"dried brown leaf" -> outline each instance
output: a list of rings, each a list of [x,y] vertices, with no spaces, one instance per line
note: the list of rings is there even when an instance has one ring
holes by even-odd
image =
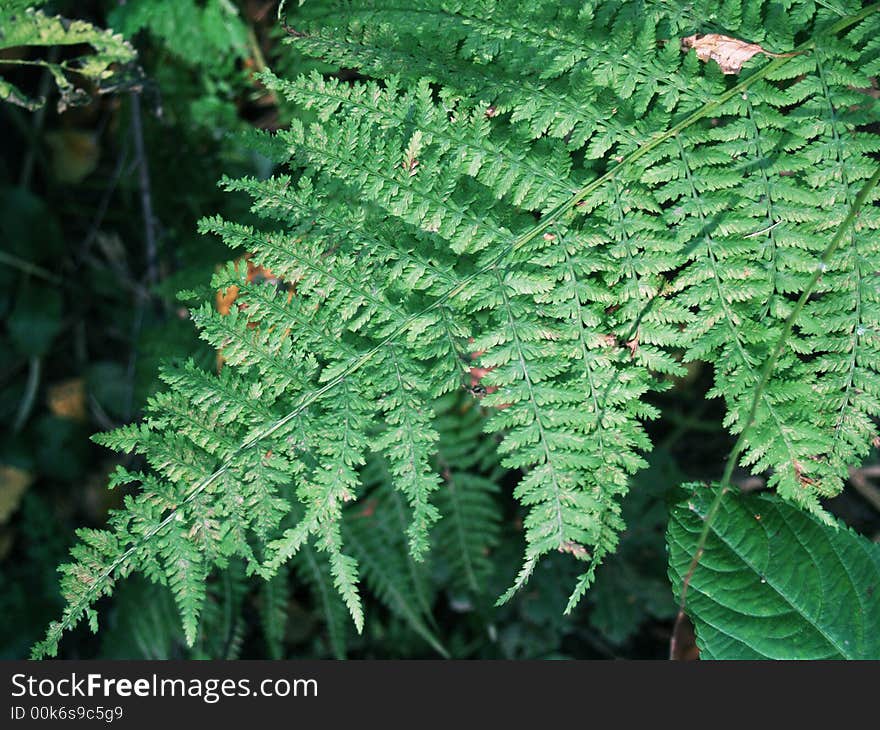
[[[584,546],[571,540],[568,540],[561,543],[557,548],[560,553],[569,553],[582,560],[587,560],[590,558],[590,554]]]
[[[47,397],[47,404],[52,414],[60,418],[83,422],[87,419],[85,382],[83,378],[73,378],[53,384],[48,388]]]
[[[758,44],[748,42],[720,34],[697,34],[680,39],[683,50],[694,49],[698,58],[703,61],[713,60],[718,63],[724,74],[735,74],[739,72],[744,64],[754,56],[760,53],[774,58],[796,55],[792,53],[785,53],[781,54],[768,51]]]

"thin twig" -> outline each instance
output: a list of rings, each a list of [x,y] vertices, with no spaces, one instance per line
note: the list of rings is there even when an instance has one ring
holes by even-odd
[[[124,418],[126,423],[130,422],[132,418],[134,403],[135,380],[138,351],[138,343],[143,324],[146,300],[143,296],[137,296],[132,326],[131,349],[126,368],[126,390],[123,408]]]
[[[12,427],[13,433],[17,433],[22,429],[28,418],[33,408],[36,398],[36,394],[39,386],[41,371],[41,358],[38,356],[32,356],[29,361],[29,366],[28,375],[23,396],[19,404],[18,410]]]
[[[88,400],[90,412],[94,420],[103,431],[110,431],[116,429],[119,425],[107,413],[95,396],[90,394]]]
[[[863,469],[850,469],[850,482],[857,492],[880,513],[880,489],[868,482],[868,478],[871,474],[869,468]]]
[[[126,421],[130,420],[133,408],[135,367],[138,350],[138,341],[143,323],[145,310],[149,297],[149,289],[158,282],[158,258],[148,165],[145,151],[141,110],[139,94],[133,92],[131,96],[132,108],[132,123],[136,161],[139,171],[142,209],[144,220],[147,264],[146,281],[147,292],[136,293],[136,298],[131,339],[131,350],[126,370],[127,387],[124,405],[124,410]]]
[[[45,120],[48,102],[47,102],[52,76],[47,67],[42,74],[38,91],[38,98],[42,99],[43,103],[34,114],[30,143],[23,165],[19,183],[20,187],[26,190],[30,187],[39,140]],[[57,47],[52,47],[49,52],[48,61],[53,64],[57,60],[59,51]]]
[[[139,180],[141,196],[142,213],[144,219],[147,268],[146,279],[149,288],[158,281],[157,252],[156,236],[149,173],[144,143],[140,96],[135,92],[130,93],[132,125],[136,159],[139,171]]]
[[[13,254],[2,251],[0,251],[0,263],[16,268],[25,273],[45,280],[53,284],[58,285],[62,285],[62,279],[54,274],[43,268],[28,261],[21,259]]]
[[[263,72],[268,68],[254,28],[252,25],[248,25],[247,32],[249,48],[250,48],[255,67],[258,72]]]
[[[120,152],[110,181],[106,187],[85,237],[79,247],[77,255],[80,259],[84,258],[89,251],[102,224],[109,206],[110,201],[123,175],[128,155],[128,141]]]

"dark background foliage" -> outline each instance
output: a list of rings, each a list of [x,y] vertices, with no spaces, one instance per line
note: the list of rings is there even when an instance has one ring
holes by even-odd
[[[49,10],[123,32],[140,54],[137,81],[113,94],[93,95],[88,103],[59,113],[45,73],[0,65],[2,73],[36,96],[48,90],[48,104],[34,112],[0,104],[0,352],[0,615],[0,658],[21,658],[62,607],[55,573],[79,526],[99,526],[124,495],[105,486],[119,457],[89,442],[90,435],[131,421],[155,387],[159,361],[190,356],[206,368],[216,368],[216,355],[199,340],[176,291],[205,287],[214,268],[231,254],[218,243],[196,233],[196,220],[209,213],[245,221],[248,215],[245,200],[220,193],[215,183],[223,173],[270,174],[268,162],[248,150],[238,134],[249,128],[277,129],[294,113],[254,80],[253,72],[266,66],[290,74],[309,69],[283,46],[272,0],[176,0],[157,12],[155,2],[77,1],[50,3]],[[720,405],[703,399],[712,378],[706,367],[697,366],[659,398],[665,418],[649,426],[656,447],[623,506],[628,526],[619,552],[600,569],[595,587],[571,616],[561,615],[576,567],[564,559],[543,561],[526,590],[503,608],[492,607],[517,570],[524,539],[511,485],[502,480],[498,498],[504,509],[501,540],[490,556],[493,570],[489,591],[478,604],[446,590],[434,593],[430,632],[451,656],[497,658],[661,658],[667,655],[676,607],[666,575],[664,529],[675,483],[717,477],[731,444],[721,425]],[[102,609],[102,631],[96,638],[82,627],[62,643],[62,658],[266,657],[267,599],[258,582],[234,567],[213,578],[201,636],[192,650],[186,649],[173,601],[165,589],[136,578],[123,583]],[[366,592],[367,628],[360,638],[345,624],[350,657],[435,657],[437,652],[419,631]],[[282,656],[322,657],[334,655],[322,612],[312,588],[291,579],[284,614]],[[878,535],[880,500],[866,469],[830,507],[865,535]],[[441,586],[446,568],[437,560],[431,570]],[[761,481],[743,478],[740,487],[759,490]],[[692,641],[685,641],[683,658],[695,657]]]

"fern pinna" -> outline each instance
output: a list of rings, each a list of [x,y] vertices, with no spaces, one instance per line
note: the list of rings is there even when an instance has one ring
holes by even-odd
[[[848,215],[877,164],[876,100],[864,91],[880,71],[880,7],[851,0],[774,2],[625,0],[415,0],[400,6],[386,0],[328,0],[291,10],[284,25],[292,51],[358,72],[354,81],[315,72],[288,80],[266,72],[262,82],[303,110],[287,130],[255,137],[254,146],[278,166],[276,176],[222,181],[227,190],[250,194],[260,228],[211,217],[201,226],[273,273],[284,285],[251,282],[235,264],[215,276],[212,289],[238,288],[237,307],[224,317],[208,302],[191,309],[202,334],[226,359],[218,376],[184,363],[163,373],[169,389],[151,401],[143,421],[99,438],[109,448],[141,454],[150,469],[135,473],[119,468],[111,484],[140,483],[104,531],[84,530],[72,563],[62,568],[67,608],[34,655],[54,654],[62,632],[86,617],[95,625],[94,602],[135,569],[172,588],[190,641],[196,636],[207,574],[239,556],[251,572],[270,579],[290,562],[323,585],[332,581],[360,629],[359,571],[356,513],[370,503],[403,511],[411,568],[425,556],[436,531],[458,529],[462,557],[449,561],[466,584],[484,575],[494,521],[490,475],[500,467],[521,473],[514,494],[525,509],[525,561],[505,599],[526,582],[541,556],[560,550],[584,565],[567,608],[581,597],[622,530],[619,501],[650,445],[642,424],[658,415],[645,396],[667,386],[689,360],[711,362],[731,433],[746,431],[742,464],[769,476],[779,495],[822,517],[820,498],[840,492],[847,467],[863,460],[877,431],[871,417],[880,413],[877,194],[869,185],[859,217]],[[443,457],[441,431],[449,432],[449,397],[470,389],[491,440],[462,425],[470,440],[493,451],[459,465]],[[694,33],[720,33],[764,48],[736,74],[682,46]],[[822,275],[764,385],[760,372],[798,299],[821,263]],[[416,573],[408,573],[412,598],[402,610],[429,633]],[[819,257],[836,231],[842,243],[826,264]],[[380,472],[381,496],[364,497]],[[473,367],[480,367],[479,390],[470,388]]]

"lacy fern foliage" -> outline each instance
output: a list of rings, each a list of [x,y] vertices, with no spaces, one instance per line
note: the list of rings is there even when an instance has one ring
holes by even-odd
[[[236,306],[225,316],[207,302],[191,310],[203,337],[221,352],[226,364],[216,376],[184,363],[163,373],[169,390],[151,401],[143,422],[100,438],[109,448],[141,454],[150,469],[118,473],[113,482],[141,484],[104,531],[85,531],[62,580],[69,607],[35,654],[54,653],[61,633],[85,616],[94,621],[94,602],[134,569],[173,588],[190,642],[195,638],[207,574],[240,556],[251,572],[270,579],[290,562],[324,590],[331,581],[360,628],[360,573],[430,637],[417,567],[435,541],[461,550],[447,562],[471,590],[482,584],[497,523],[492,494],[499,468],[520,474],[514,494],[524,508],[525,561],[506,598],[526,582],[540,557],[557,550],[584,564],[568,608],[583,595],[603,557],[614,551],[621,530],[620,501],[650,444],[643,424],[658,415],[649,395],[668,386],[689,360],[711,362],[733,434],[749,426],[742,465],[767,474],[781,496],[823,518],[819,498],[840,492],[847,468],[868,453],[880,407],[877,206],[866,205],[852,226],[846,219],[858,192],[878,164],[877,103],[865,90],[880,70],[880,12],[852,0],[761,2],[418,0],[399,6],[385,0],[307,2],[287,19],[291,48],[359,75],[262,76],[267,87],[295,103],[303,113],[288,129],[252,140],[279,170],[269,179],[224,180],[226,189],[251,196],[260,227],[209,217],[201,226],[278,277],[274,284],[248,280],[242,266],[231,264],[211,282],[214,289],[237,291]],[[403,514],[410,554],[384,566],[404,576],[389,589],[366,546],[393,522],[359,536],[356,515],[369,501],[379,472],[381,508]],[[749,421],[749,409],[762,366],[831,237],[843,225],[846,238],[821,278]],[[757,55],[734,77],[681,46],[681,38],[711,31],[745,39],[782,56]],[[471,392],[469,418],[450,428],[450,393]],[[467,452],[447,446],[457,428],[475,442]]]

